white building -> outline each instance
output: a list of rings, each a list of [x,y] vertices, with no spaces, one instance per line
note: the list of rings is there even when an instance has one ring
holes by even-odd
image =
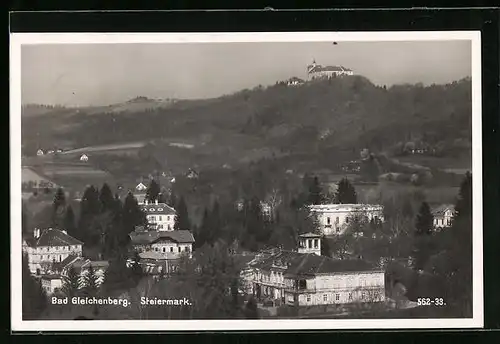
[[[40,148],[37,152],[37,156],[43,156],[44,155],[44,151],[41,149]]]
[[[151,251],[160,253],[169,258],[179,258],[184,254],[191,256],[192,252],[192,246],[195,241],[191,232],[187,230],[165,231],[142,231],[136,230],[129,235],[133,246],[139,253]]]
[[[139,192],[143,192],[143,191],[147,190],[147,186],[141,182],[141,183],[138,184],[135,188],[135,190]]]
[[[70,256],[82,256],[82,242],[68,235],[66,231],[50,228],[41,232],[40,229],[35,229],[33,238],[28,238],[23,241],[23,251],[27,254],[29,267],[31,272],[38,275],[51,273],[54,263],[60,263]]]
[[[327,78],[350,75],[348,76],[354,75],[354,72],[350,69],[346,68],[342,66],[323,66],[318,64],[313,60],[312,64],[307,66],[307,75],[309,80],[321,78]]]
[[[435,230],[438,230],[452,226],[452,220],[454,216],[455,212],[455,207],[450,204],[443,204],[431,210],[433,217],[433,225]]]
[[[48,274],[50,275],[45,275],[40,278],[42,289],[48,294],[46,295],[51,295],[57,290],[61,290],[63,285],[63,280],[61,275],[55,274]]]
[[[255,297],[260,300],[272,300],[278,303],[296,306],[311,306],[356,303],[366,303],[381,302],[385,300],[385,272],[367,262],[360,260],[338,260],[327,257],[290,251],[277,250],[273,253],[264,254],[255,258],[249,265],[246,273],[252,272],[250,279],[253,283],[252,292]]]
[[[361,216],[362,217],[369,221],[383,221],[383,207],[379,205],[351,204],[326,204],[324,205],[313,205],[309,207],[312,216],[315,216],[318,223],[319,228],[324,235],[340,235],[344,233],[349,223],[353,218]]]
[[[298,252],[301,253],[310,253],[318,255],[321,255],[321,235],[313,233],[307,233],[299,235],[299,239]]]
[[[171,207],[164,203],[159,203],[156,200],[155,203],[151,203],[144,199],[144,203],[139,205],[141,209],[146,215],[147,221],[151,227],[159,231],[172,231],[174,230],[176,211]]]
[[[81,155],[79,160],[83,162],[87,162],[89,159],[89,157],[85,154],[83,154]]]

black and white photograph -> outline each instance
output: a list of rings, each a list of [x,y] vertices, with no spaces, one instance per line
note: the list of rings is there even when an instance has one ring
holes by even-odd
[[[473,31],[421,32],[344,32],[117,34],[11,34],[11,275],[12,323],[15,330],[226,330],[472,328],[483,327],[481,83],[480,33]]]

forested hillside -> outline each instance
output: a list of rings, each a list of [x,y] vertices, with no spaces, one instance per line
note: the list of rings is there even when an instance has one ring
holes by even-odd
[[[377,86],[362,76],[354,76],[312,82],[296,87],[277,85],[265,88],[259,87],[215,99],[199,101],[180,101],[165,108],[153,107],[141,112],[86,114],[84,110],[72,111],[65,109],[64,114],[51,116],[23,117],[23,144],[26,149],[45,143],[69,145],[73,148],[104,144],[161,139],[194,141],[193,160],[196,154],[225,156],[219,163],[232,163],[249,156],[255,156],[255,160],[268,156],[303,155],[323,161],[344,160],[359,153],[359,149],[366,148],[378,152],[388,151],[408,141],[423,141],[432,146],[438,146],[445,151],[459,145],[461,150],[470,150],[471,134],[471,79],[465,79],[446,85],[401,85],[388,88]]]

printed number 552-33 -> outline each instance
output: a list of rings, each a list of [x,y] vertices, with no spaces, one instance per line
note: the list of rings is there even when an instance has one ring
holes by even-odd
[[[420,306],[444,306],[445,304],[443,298],[418,298],[417,300],[417,304]]]

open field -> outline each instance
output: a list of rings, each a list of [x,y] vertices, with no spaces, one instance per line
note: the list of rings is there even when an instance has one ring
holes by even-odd
[[[104,152],[120,150],[136,150],[144,147],[147,144],[144,142],[129,142],[127,143],[122,143],[94,146],[85,147],[71,150],[60,153],[63,155],[80,154],[87,153]]]

